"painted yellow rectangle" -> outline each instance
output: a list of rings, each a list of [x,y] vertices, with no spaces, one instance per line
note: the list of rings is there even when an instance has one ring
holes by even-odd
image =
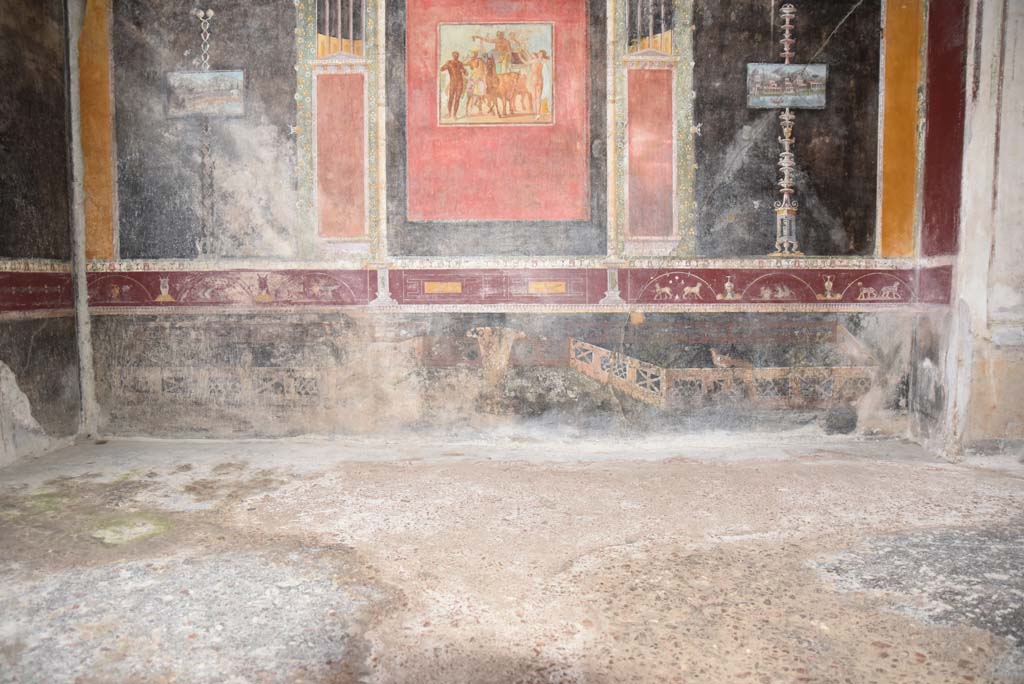
[[[889,0],[886,4],[885,37],[885,86],[882,153],[881,255],[888,257],[912,256],[914,249],[914,233],[917,220],[917,198],[919,89],[921,72],[924,26],[924,0]]]
[[[110,0],[90,0],[86,5],[83,25],[78,44],[80,90],[82,147],[84,166],[83,183],[85,196],[86,254],[88,259],[110,259],[115,256],[114,225],[114,178],[111,79]]]
[[[425,294],[462,294],[462,283],[457,281],[428,281],[424,283],[424,290]]]
[[[563,281],[530,281],[528,284],[528,293],[535,295],[553,295],[566,294],[567,290],[567,284]]]

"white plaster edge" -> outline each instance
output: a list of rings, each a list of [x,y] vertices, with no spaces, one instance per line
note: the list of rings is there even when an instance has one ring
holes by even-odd
[[[70,273],[72,269],[71,262],[66,260],[34,259],[0,259],[0,273],[21,272],[44,273]]]
[[[960,247],[953,286],[953,300],[949,339],[945,353],[943,369],[946,389],[945,424],[931,446],[950,461],[962,461],[969,417],[974,353],[979,339],[991,338],[987,317],[988,277],[995,218],[991,200],[997,155],[994,132],[998,122],[998,86],[1002,73],[1000,50],[1004,3],[972,0],[969,9],[966,74],[979,74],[980,82],[967,82],[963,165],[961,179]]]
[[[760,256],[728,258],[624,257],[614,264],[622,269],[676,269],[681,268],[726,270],[730,269],[789,270],[849,269],[858,270],[909,270],[919,266],[927,267],[952,265],[954,257],[938,257],[926,260],[916,260],[912,258],[840,257],[829,256],[790,258],[772,258]],[[86,265],[89,272],[99,273],[177,271],[190,272],[251,270],[270,271],[301,270],[371,270],[379,267],[380,263],[371,263],[365,257],[357,259],[326,261],[301,261],[262,259],[153,259],[93,260]],[[527,257],[505,258],[479,257],[390,257],[383,262],[392,270],[404,269],[427,270],[452,269],[603,269],[609,265],[608,256],[589,256],[585,257]]]
[[[73,317],[77,312],[73,309],[35,309],[37,310],[17,311],[8,311],[0,312],[0,322],[10,321]]]
[[[823,303],[746,303],[734,304],[716,303],[681,305],[635,304],[596,305],[592,304],[414,304],[331,306],[299,305],[277,306],[258,306],[242,305],[153,307],[149,306],[90,307],[92,316],[145,315],[204,315],[215,316],[284,314],[289,315],[311,314],[315,315],[384,314],[481,313],[567,314],[608,314],[638,312],[645,313],[859,313],[911,315],[946,310],[947,304],[935,304]]]
[[[95,391],[95,377],[91,337],[90,312],[88,306],[84,172],[84,158],[82,144],[80,86],[78,46],[84,19],[86,0],[69,0],[66,4],[66,48],[68,57],[67,78],[67,91],[70,104],[69,140],[72,158],[70,173],[71,204],[72,270],[75,300],[76,337],[79,370],[81,405],[79,425],[79,434],[86,436],[96,435],[98,425],[98,404]]]

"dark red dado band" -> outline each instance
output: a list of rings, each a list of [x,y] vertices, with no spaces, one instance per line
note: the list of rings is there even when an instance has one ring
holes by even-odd
[[[920,269],[685,269],[619,269],[617,280],[619,298],[623,304],[667,308],[680,307],[804,304],[878,306],[949,303],[953,268],[940,266]],[[92,272],[88,276],[90,306],[110,308],[337,306],[359,306],[371,304],[378,295],[378,272],[373,270],[249,270]],[[597,306],[608,303],[609,281],[607,268],[566,269],[396,269],[388,272],[390,294],[396,304],[409,306],[430,305],[556,305]],[[0,311],[64,308],[72,306],[71,277],[60,273],[0,273]]]
[[[0,272],[0,312],[15,312],[48,311],[74,308],[74,296],[71,274],[64,272]]]

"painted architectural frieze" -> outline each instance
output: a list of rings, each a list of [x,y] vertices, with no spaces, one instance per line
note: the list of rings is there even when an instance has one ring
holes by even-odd
[[[597,311],[638,310],[666,311],[865,310],[948,303],[952,277],[949,266],[918,270],[806,269],[615,269],[620,301],[610,304],[607,299],[608,269],[507,269],[283,270],[90,272],[88,282],[90,307],[133,310],[184,307],[206,307],[217,309],[276,307],[470,307],[474,310],[534,309],[538,311],[559,310],[566,307]],[[52,279],[55,287],[71,287],[68,275],[1,274],[0,305],[17,310],[21,288],[42,287],[40,276]],[[70,300],[69,290],[53,291],[54,302]]]

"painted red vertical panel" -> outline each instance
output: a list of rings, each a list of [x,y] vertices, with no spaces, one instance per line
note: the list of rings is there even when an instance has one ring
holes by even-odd
[[[630,237],[669,237],[674,233],[673,150],[673,72],[669,69],[633,69],[628,72],[628,197],[628,233]]]
[[[580,0],[406,0],[406,79],[408,216],[411,221],[537,220],[550,221],[583,220],[589,219],[589,60],[587,2]],[[438,25],[442,23],[509,23],[534,21],[554,23],[553,77],[555,123],[546,125],[439,126]]]
[[[316,131],[317,153],[317,181],[319,224],[319,235],[329,238],[351,238],[366,235],[366,156],[364,86],[365,75],[361,73],[337,73],[317,75]]]
[[[922,251],[927,256],[954,253],[958,246],[959,217],[961,204],[961,182],[966,95],[966,48],[968,17],[968,0],[934,0],[930,5],[928,23],[926,122],[923,191]]]

